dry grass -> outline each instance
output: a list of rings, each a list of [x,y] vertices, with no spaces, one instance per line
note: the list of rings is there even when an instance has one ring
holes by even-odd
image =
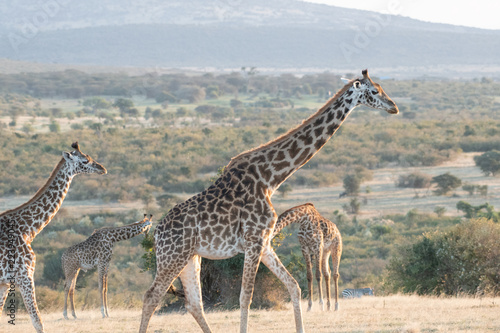
[[[406,333],[429,332],[500,332],[500,298],[444,298],[409,296],[397,296],[384,297],[368,297],[352,300],[340,300],[340,312],[321,312],[316,302],[312,311],[303,313],[304,326],[307,332],[385,332]],[[64,320],[61,313],[42,313],[46,331],[56,333],[69,332],[73,333],[88,332],[137,332],[140,322],[141,310],[110,310],[111,318],[102,320],[99,309],[91,311],[79,311],[79,320]],[[249,325],[251,332],[294,332],[295,328],[291,306],[287,310],[279,311],[251,310]],[[156,315],[151,320],[149,333],[197,332],[201,331],[191,315],[179,313]],[[211,312],[207,314],[207,319],[214,332],[239,332],[239,311]],[[0,332],[7,328],[9,332],[16,333],[35,332],[26,313],[21,313],[17,315],[15,326],[7,325],[5,316],[1,317]],[[305,301],[302,309],[306,308]]]

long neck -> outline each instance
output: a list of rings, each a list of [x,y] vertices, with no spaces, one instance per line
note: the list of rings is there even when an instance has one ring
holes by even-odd
[[[38,190],[36,194],[26,203],[12,210],[6,212],[1,216],[11,220],[17,227],[20,233],[26,241],[31,242],[35,237],[52,219],[58,211],[67,194],[74,175],[70,167],[63,158],[54,169],[46,184]]]
[[[307,204],[299,206],[288,209],[279,216],[274,229],[273,236],[274,237],[279,234],[281,230],[290,224],[299,222],[302,218],[308,214],[309,208],[313,204]]]
[[[140,234],[144,231],[141,225],[135,224],[133,225],[129,225],[120,227],[105,229],[102,230],[103,233],[106,233],[107,239],[114,243],[120,241],[129,239],[134,237]]]
[[[339,92],[314,114],[300,125],[277,139],[257,148],[236,156],[228,165],[227,170],[234,168],[244,170],[259,181],[272,193],[291,175],[309,161],[326,143],[334,134],[357,104],[357,100],[354,96],[352,87],[347,87]]]

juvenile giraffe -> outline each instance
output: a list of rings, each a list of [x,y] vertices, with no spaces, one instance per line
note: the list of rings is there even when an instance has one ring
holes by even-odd
[[[278,217],[275,228],[273,237],[277,235],[283,228],[292,223],[299,223],[298,237],[306,264],[309,294],[308,301],[308,312],[312,307],[313,285],[312,261],[311,258],[314,258],[314,266],[316,269],[316,278],[318,286],[319,302],[323,311],[322,280],[322,274],[324,275],[326,287],[327,308],[329,311],[331,307],[330,298],[330,280],[329,257],[332,256],[333,277],[335,286],[335,311],[338,311],[338,291],[339,265],[342,252],[342,242],[341,235],[337,227],[334,223],[320,215],[312,203],[308,203],[288,209]]]
[[[31,244],[38,233],[50,222],[61,206],[74,176],[83,173],[107,174],[106,168],[81,151],[77,142],[72,144],[73,152],[63,152],[63,157],[54,169],[45,185],[41,187],[29,201],[18,207],[0,214],[0,314],[1,314],[7,295],[15,294],[16,291],[20,290],[26,308],[31,318],[33,325],[38,333],[45,331],[36,302],[34,280],[33,278],[36,258],[32,249]],[[12,307],[13,299],[10,299],[8,307]]]
[[[204,332],[212,332],[204,316],[201,297],[200,278],[201,257],[212,259],[227,259],[239,253],[245,253],[240,298],[240,332],[247,332],[249,311],[257,269],[261,260],[286,286],[293,302],[296,331],[304,333],[300,300],[301,292],[297,283],[280,261],[270,245],[277,217],[271,201],[272,195],[281,184],[319,151],[336,131],[351,111],[358,105],[362,104],[394,114],[399,112],[397,106],[385,93],[380,86],[372,81],[364,69],[362,78],[351,80],[320,109],[296,128],[268,143],[243,153],[233,158],[213,185],[170,210],[155,230],[155,247],[157,262],[156,276],[149,290],[145,292],[140,332],[146,332],[150,319],[162,296],[176,278],[180,276],[186,297],[186,306]]]
[[[143,220],[125,226],[115,227],[106,227],[95,230],[89,238],[82,242],[68,248],[62,255],[62,266],[65,276],[65,295],[63,315],[67,320],[67,300],[69,294],[71,312],[73,317],[76,318],[74,303],[74,293],[77,279],[80,269],[86,271],[98,266],[98,282],[100,294],[101,306],[101,311],[103,318],[109,317],[107,299],[108,270],[114,244],[119,241],[126,240],[148,231],[151,227],[152,223],[152,214],[148,220],[146,213]]]

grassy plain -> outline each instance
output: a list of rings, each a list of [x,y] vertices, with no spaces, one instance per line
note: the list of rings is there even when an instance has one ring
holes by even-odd
[[[335,332],[348,333],[371,332],[383,333],[454,332],[500,332],[500,298],[470,298],[466,297],[446,298],[407,296],[396,295],[385,297],[367,297],[351,300],[340,300],[340,310],[336,312],[321,312],[316,301],[312,311],[303,313],[304,326],[307,332]],[[60,311],[49,313],[42,313],[46,331],[54,333],[115,332],[138,332],[141,315],[141,310],[110,309],[110,318],[102,320],[99,309],[80,311],[78,320],[64,320]],[[287,310],[254,310],[250,311],[249,328],[250,332],[294,332],[295,330],[291,305],[287,303]],[[162,333],[180,333],[201,332],[200,328],[190,314],[183,312],[175,312],[167,314],[154,315],[150,323],[149,332]],[[213,311],[207,313],[207,320],[215,332],[239,332],[239,310],[232,311]],[[5,316],[1,318],[0,329],[8,328],[8,332],[17,333],[34,332],[28,315],[24,313],[17,313],[15,326],[7,325]],[[301,308],[306,309],[307,305],[304,301]]]

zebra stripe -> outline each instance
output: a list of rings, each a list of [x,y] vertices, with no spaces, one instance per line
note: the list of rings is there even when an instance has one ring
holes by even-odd
[[[363,288],[359,289],[344,289],[342,292],[343,299],[344,298],[359,298],[362,296],[374,296],[373,289],[371,288]]]

